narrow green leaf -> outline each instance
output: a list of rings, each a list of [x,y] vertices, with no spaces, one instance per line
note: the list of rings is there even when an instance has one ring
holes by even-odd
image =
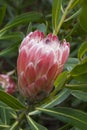
[[[7,109],[11,110],[13,109],[9,107],[9,106],[4,103],[0,101],[0,109]]]
[[[71,20],[75,18],[80,14],[81,10],[80,8],[78,11],[77,11],[72,15],[66,19],[65,20],[64,22],[69,22],[67,21]]]
[[[4,56],[7,55],[17,49],[18,45],[19,44],[14,44],[16,45],[11,45],[11,46],[5,49],[0,52],[0,56]]]
[[[18,126],[18,123],[20,122],[16,121],[11,125],[12,126],[8,129],[11,130],[16,130]]]
[[[87,52],[87,41],[83,43],[82,44],[79,49],[78,54],[78,58],[81,60],[86,52]]]
[[[47,130],[47,128],[39,124],[32,119],[31,118],[30,116],[27,116],[27,120],[32,130]]]
[[[37,109],[47,114],[57,118],[62,121],[65,122],[66,122],[81,129],[82,130],[87,130],[87,113],[74,109],[70,108],[64,108],[66,107],[62,108],[64,107],[60,107],[58,108],[49,109],[37,108]]]
[[[31,31],[32,33],[32,23],[30,22],[28,26],[26,35],[28,35]]]
[[[54,99],[50,102],[45,105],[44,104],[42,108],[51,108],[61,103],[66,100],[69,96],[70,95],[70,91],[67,89],[62,90],[58,95],[57,94],[55,98],[54,96]]]
[[[75,7],[77,5],[79,5],[77,4],[81,1],[79,0],[75,0],[72,4],[71,9]]]
[[[10,95],[3,91],[0,91],[0,101],[4,102],[6,104],[10,107],[16,110],[26,109],[25,108],[25,106],[14,97]]]
[[[0,6],[0,26],[2,24],[5,14],[6,10],[6,6],[2,6],[1,8]]]
[[[8,24],[5,26],[6,27],[1,30],[0,31],[1,34],[0,35],[5,31],[13,27],[15,27],[21,24],[32,22],[37,21],[43,16],[39,13],[35,12],[28,12],[30,13],[25,13],[19,16],[18,16],[14,19]]]
[[[82,5],[82,10],[79,17],[79,22],[82,28],[87,32],[87,1],[85,0],[81,0],[84,2],[80,5]]]
[[[67,89],[62,90],[57,96],[56,94],[56,98],[55,96],[53,100],[46,103],[40,106],[42,108],[51,108],[57,105],[58,105],[67,99],[70,94],[70,91]],[[29,115],[34,115],[40,113],[40,111],[38,110],[36,110],[31,112],[30,111]]]
[[[65,124],[65,125],[58,129],[59,130],[69,130],[70,126],[70,124]],[[71,129],[70,128],[70,130],[71,130]]]
[[[82,101],[87,102],[87,92],[77,91],[78,90],[73,90],[71,94],[77,98]],[[87,89],[87,88],[86,87],[86,89]]]
[[[86,92],[87,92],[87,84],[66,84],[65,87],[70,89],[73,90],[80,90]]]
[[[11,127],[8,125],[2,124],[4,125],[0,125],[0,129],[2,130],[3,129]]]
[[[7,34],[0,36],[0,40],[14,40],[19,41],[17,40],[22,40],[24,36],[23,33],[17,32],[15,33]]]
[[[53,0],[52,14],[52,22],[54,29],[55,30],[56,30],[58,22],[60,15],[61,8],[62,2],[62,0]]]

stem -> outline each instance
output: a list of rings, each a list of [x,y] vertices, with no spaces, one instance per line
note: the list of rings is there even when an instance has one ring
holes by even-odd
[[[15,130],[15,129],[18,125],[18,121],[16,121],[12,126],[10,129],[11,130]]]
[[[18,117],[17,119],[14,123],[10,129],[11,130],[15,130],[21,123],[25,117],[25,112],[23,112],[19,115],[19,119]]]
[[[70,0],[70,1],[64,12],[60,21],[57,27],[56,32],[54,29],[54,33],[57,35],[63,23],[68,12],[71,6],[74,1],[75,0]]]

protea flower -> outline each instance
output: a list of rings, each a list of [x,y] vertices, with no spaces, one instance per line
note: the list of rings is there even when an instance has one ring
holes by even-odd
[[[38,31],[32,32],[26,36],[22,42],[20,47],[19,50],[19,54],[17,62],[18,81],[18,84],[20,92],[26,97],[27,97],[31,100],[35,100],[44,98],[45,97],[50,93],[53,88],[54,81],[58,75],[62,72],[65,62],[66,62],[69,55],[70,47],[69,43],[64,40],[61,44],[56,35],[50,34],[48,34],[45,38],[43,32],[41,32],[37,30]]]
[[[16,85],[12,78],[11,77],[11,76],[3,74],[0,74],[0,85],[4,91],[10,94],[13,94],[16,90]]]

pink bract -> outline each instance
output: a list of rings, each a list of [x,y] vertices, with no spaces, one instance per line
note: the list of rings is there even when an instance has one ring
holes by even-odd
[[[22,94],[23,95],[31,100],[35,100],[44,98],[45,97],[50,93],[53,88],[54,81],[56,78],[62,71],[64,67],[64,65],[68,58],[70,50],[70,44],[64,39],[62,43],[61,44],[57,36],[50,33],[45,37],[43,33],[37,30],[33,32],[32,32],[25,37],[22,42],[19,49],[19,54],[17,62],[18,83],[18,85],[19,89]]]
[[[12,78],[8,75],[2,74],[0,74],[0,85],[2,88],[3,90],[4,88],[4,91],[10,94],[13,94],[16,90],[16,85]]]

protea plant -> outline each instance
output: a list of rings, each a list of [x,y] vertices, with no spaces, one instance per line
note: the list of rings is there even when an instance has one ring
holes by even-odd
[[[2,88],[3,90],[4,88],[4,91],[10,94],[13,94],[16,90],[16,85],[14,81],[11,77],[10,75],[4,74],[0,74],[0,85]]]
[[[21,93],[23,95],[31,100],[37,100],[41,99],[45,97],[52,91],[53,87],[54,81],[56,78],[62,71],[64,67],[65,62],[66,62],[69,55],[70,47],[70,45],[64,38],[63,42],[60,43],[57,36],[50,33],[45,37],[43,33],[37,30],[36,31],[29,33],[23,40],[20,46],[19,50],[19,54],[17,62],[18,83],[18,86]]]

